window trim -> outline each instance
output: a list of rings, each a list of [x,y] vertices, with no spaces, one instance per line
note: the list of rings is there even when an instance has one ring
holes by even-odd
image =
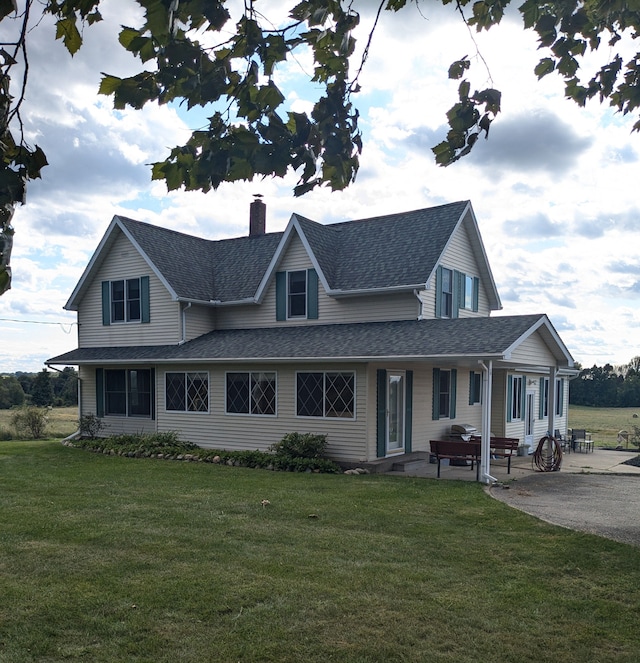
[[[469,406],[482,405],[482,373],[477,371],[469,371]]]
[[[357,372],[354,370],[350,371],[336,370],[297,370],[295,373],[294,397],[295,403],[295,416],[306,420],[310,419],[336,421],[355,421],[357,418]],[[350,376],[352,383],[352,416],[348,417],[344,416],[332,416],[327,414],[327,374],[345,375]],[[302,374],[320,374],[323,376],[322,381],[322,415],[311,415],[299,414],[299,376]]]
[[[102,322],[103,326],[118,325],[141,324],[150,322],[150,283],[148,274],[143,276],[126,277],[102,281]],[[122,283],[123,291],[123,299],[114,300],[113,293],[114,284]],[[138,281],[138,298],[128,298],[129,289],[128,284]],[[138,301],[139,317],[131,318],[130,313],[130,303]],[[115,303],[122,304],[122,319],[115,319],[114,309]]]
[[[277,371],[244,371],[239,370],[235,371],[225,371],[225,414],[232,416],[264,417],[273,418],[278,416],[278,375]],[[273,376],[273,390],[274,394],[273,413],[257,412],[253,412],[253,387],[255,386],[252,382],[254,375],[269,375]],[[228,376],[232,374],[247,376],[248,380],[249,412],[237,412],[229,410]]]
[[[441,369],[434,366],[432,376],[432,420],[454,420],[457,415],[457,368]],[[441,378],[441,374],[446,371],[449,375],[449,399],[448,416],[440,415]]]
[[[286,273],[286,298],[287,320],[302,320],[307,319],[309,306],[308,305],[308,270],[304,269],[302,270],[288,270]],[[299,300],[304,302],[304,313],[296,314],[291,313],[293,308],[292,303],[294,297],[296,302]],[[299,292],[292,292],[292,277],[303,275],[296,283],[302,284],[304,289]]]
[[[206,415],[210,413],[211,403],[211,381],[209,371],[188,371],[166,370],[165,375],[164,384],[165,388],[164,397],[164,402],[165,412],[176,413],[194,414],[199,415]],[[206,409],[189,409],[189,376],[206,376]],[[168,387],[168,381],[169,375],[180,375],[184,376],[184,399],[185,409],[177,409],[169,408],[167,403]]]
[[[524,375],[508,375],[508,400],[507,404],[508,410],[507,422],[520,422],[524,421],[525,409],[524,400],[526,397],[526,383]],[[519,398],[516,398],[517,392],[519,392]],[[518,389],[516,383],[520,385]]]

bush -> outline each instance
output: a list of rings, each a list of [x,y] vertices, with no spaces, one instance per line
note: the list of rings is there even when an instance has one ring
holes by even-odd
[[[34,406],[24,406],[15,410],[11,418],[11,422],[16,431],[17,435],[21,438],[40,439],[44,437],[48,420],[48,409]]]
[[[105,429],[106,425],[100,418],[93,414],[88,414],[81,417],[78,423],[80,432],[83,437],[87,437],[91,439],[96,439],[101,432]]]
[[[271,445],[269,449],[277,455],[292,458],[318,459],[323,457],[326,449],[326,435],[292,432],[284,436],[281,441]]]

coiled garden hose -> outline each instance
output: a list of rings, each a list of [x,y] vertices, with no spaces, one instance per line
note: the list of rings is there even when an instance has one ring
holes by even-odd
[[[563,455],[560,443],[552,436],[548,434],[541,438],[533,455],[532,463],[539,471],[546,472],[559,471],[561,467]]]

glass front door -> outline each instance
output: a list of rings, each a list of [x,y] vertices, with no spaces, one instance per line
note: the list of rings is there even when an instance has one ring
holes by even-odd
[[[387,375],[388,380],[387,399],[387,453],[397,453],[403,451],[404,447],[405,423],[405,377],[403,372],[389,372]]]

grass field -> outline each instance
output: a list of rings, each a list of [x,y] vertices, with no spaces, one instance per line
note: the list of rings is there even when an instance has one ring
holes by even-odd
[[[47,436],[54,438],[63,438],[75,432],[78,428],[78,408],[75,406],[63,408],[54,408],[50,410],[48,415]],[[13,413],[12,410],[0,410],[0,431],[12,432],[11,419]]]
[[[0,443],[0,661],[14,663],[73,661],[147,663],[318,662],[371,663],[420,662],[581,663],[585,661],[637,663],[640,658],[637,617],[640,603],[640,557],[636,548],[549,525],[491,499],[477,483],[369,475],[359,476],[280,473],[207,464],[109,457],[66,447],[58,441]]]
[[[640,407],[634,408],[597,408],[571,405],[569,409],[569,427],[584,429],[592,434],[592,438],[597,446],[615,446],[617,442],[617,433],[621,430],[633,431],[632,424],[640,425]],[[629,449],[634,451],[637,447],[629,443]],[[638,418],[633,418],[634,414],[638,414]]]

